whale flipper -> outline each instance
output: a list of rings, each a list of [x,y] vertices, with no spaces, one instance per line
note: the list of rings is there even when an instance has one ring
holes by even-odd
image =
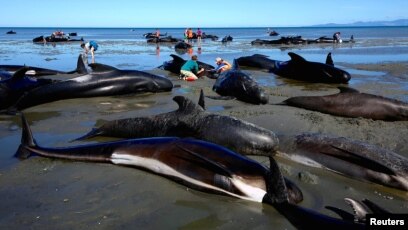
[[[80,137],[70,141],[71,142],[83,140],[92,138],[97,136],[105,134],[104,133],[104,132],[98,128],[93,128],[90,132]]]
[[[233,175],[231,171],[226,167],[214,161],[209,158],[204,157],[200,154],[198,154],[180,145],[177,145],[177,147],[184,151],[188,153],[188,154],[193,157],[186,160],[190,161],[194,161],[197,165],[201,165],[204,168],[210,169],[216,172],[217,174],[225,176],[231,179]]]
[[[367,158],[349,151],[339,147],[332,145],[331,146],[331,147],[339,151],[340,153],[338,154],[333,151],[329,153],[327,152],[320,152],[323,154],[329,155],[336,158],[343,160],[347,162],[350,162],[354,164],[359,165],[367,169],[368,169],[386,174],[392,175],[396,175],[394,171],[380,162],[378,162],[372,159]]]

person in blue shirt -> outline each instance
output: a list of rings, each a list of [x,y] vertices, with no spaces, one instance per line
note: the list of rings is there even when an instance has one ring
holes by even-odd
[[[88,53],[89,52],[91,52],[92,59],[92,63],[95,63],[95,56],[94,58],[95,54],[94,54],[96,50],[97,52],[98,47],[98,44],[94,41],[90,41],[86,43],[82,43],[81,46],[81,48],[83,48],[85,52],[86,56]]]
[[[197,75],[198,75],[204,71],[204,68],[199,69],[199,67],[197,63],[197,55],[193,55],[191,58],[191,60],[187,61],[181,68],[180,72],[183,80],[190,81],[194,81],[198,79]]]
[[[215,68],[215,72],[219,74],[220,73],[231,69],[232,65],[228,62],[219,57],[218,57],[215,59],[217,67]]]

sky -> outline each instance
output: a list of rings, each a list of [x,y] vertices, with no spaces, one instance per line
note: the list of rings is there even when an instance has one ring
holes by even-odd
[[[359,21],[388,21],[408,18],[408,0],[402,0],[267,0],[191,0],[187,1],[143,0],[62,0],[2,0],[0,27],[121,27],[130,28],[203,27],[251,27],[306,26],[329,23],[351,23]]]

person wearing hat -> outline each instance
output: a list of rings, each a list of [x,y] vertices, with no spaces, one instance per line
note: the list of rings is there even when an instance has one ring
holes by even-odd
[[[215,69],[215,73],[217,73],[218,74],[231,69],[232,65],[228,62],[219,57],[218,57],[215,59],[217,67]]]
[[[191,58],[191,60],[187,61],[181,68],[180,72],[183,77],[183,80],[192,81],[196,80],[198,79],[197,75],[198,75],[205,70],[202,67],[199,71],[199,67],[197,63],[197,55],[193,55]]]

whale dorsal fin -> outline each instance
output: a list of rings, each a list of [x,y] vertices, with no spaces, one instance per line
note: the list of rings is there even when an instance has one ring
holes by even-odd
[[[25,77],[26,73],[30,68],[27,66],[25,66],[21,68],[14,73],[11,79],[14,80],[23,79]]]
[[[203,90],[201,88],[200,93],[200,95],[198,103],[198,105],[202,107],[203,110],[205,110],[205,98]]]
[[[182,58],[176,55],[172,54],[170,56],[172,57],[175,62],[183,62],[186,61]]]
[[[92,69],[94,72],[98,72],[113,71],[118,71],[118,69],[112,66],[107,65],[103,64],[95,63],[91,63],[93,64],[89,64],[89,65]]]
[[[178,110],[176,111],[186,113],[190,113],[194,111],[201,111],[199,112],[205,111],[201,107],[197,105],[189,99],[183,96],[175,96],[173,99],[179,106]]]
[[[269,157],[270,164],[269,171],[268,171],[265,179],[266,185],[267,195],[265,196],[268,196],[270,202],[275,203],[284,203],[289,201],[287,189],[286,185],[285,180],[275,160],[271,157]]]
[[[235,70],[239,70],[240,68],[239,64],[238,63],[237,59],[234,59],[232,69]]]
[[[77,65],[76,72],[80,74],[87,74],[88,72],[84,62],[81,54],[80,54],[77,61]]]
[[[334,63],[332,59],[331,52],[329,52],[326,59],[326,64],[329,65],[334,66]]]
[[[330,206],[325,206],[325,208],[335,213],[340,216],[342,220],[350,221],[350,222],[354,221],[355,217],[354,215],[348,212],[336,207]]]
[[[287,54],[291,57],[291,61],[298,62],[307,62],[306,59],[305,59],[299,55],[292,52],[290,52]]]
[[[340,87],[336,87],[340,90],[340,93],[361,93],[357,90],[349,87],[345,87],[339,86]]]
[[[390,212],[381,207],[367,199],[363,199],[365,200],[362,200],[362,203],[366,205],[372,212],[372,213],[377,214],[390,214]]]

